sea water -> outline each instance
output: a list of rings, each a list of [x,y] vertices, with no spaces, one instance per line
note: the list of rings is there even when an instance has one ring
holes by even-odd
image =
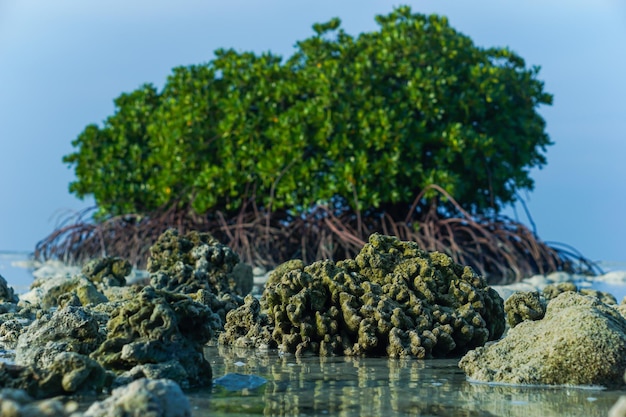
[[[458,359],[437,359],[421,360],[409,358],[403,359],[344,357],[329,357],[282,355],[275,351],[265,352],[217,346],[205,348],[205,356],[211,364],[215,378],[232,373],[254,375],[268,382],[253,389],[228,390],[220,386],[188,393],[195,416],[341,416],[345,417],[376,416],[516,416],[525,417],[534,416],[605,417],[622,392],[588,387],[527,387],[474,383],[468,382],[458,366]]]
[[[27,292],[34,278],[33,275],[34,264],[29,253],[25,252],[20,252],[2,251],[0,254],[0,276],[2,276],[14,290],[18,294]]]

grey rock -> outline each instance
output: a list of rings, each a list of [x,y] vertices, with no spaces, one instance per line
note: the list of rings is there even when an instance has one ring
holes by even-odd
[[[19,336],[16,347],[16,363],[27,366],[31,365],[41,368],[46,368],[51,360],[60,352],[73,352],[88,355],[98,347],[104,340],[105,336],[102,332],[98,319],[83,307],[69,306],[58,310],[52,314],[45,314],[35,321]]]
[[[598,298],[583,295],[570,291],[565,291],[549,302],[543,320],[523,321],[509,331],[504,338],[486,347],[480,347],[467,353],[458,364],[470,379],[486,382],[492,382],[516,384],[581,385],[598,385],[612,387],[624,385],[623,374],[626,367],[626,320],[616,309],[601,302]]]
[[[108,301],[106,297],[99,291],[94,284],[85,277],[81,275],[77,275],[69,277],[65,275],[58,275],[47,278],[36,280],[31,286],[31,290],[21,296],[19,305],[24,306],[28,306],[45,310],[54,307],[66,305],[94,305]]]
[[[115,417],[119,416],[130,417],[188,417],[192,416],[190,404],[180,387],[173,381],[165,379],[154,380],[150,379],[139,379],[125,386],[114,389],[112,395],[105,400],[92,404],[82,416],[87,417]]]
[[[61,417],[68,416],[78,408],[77,403],[71,401],[64,404],[60,401],[56,399],[52,399],[36,401],[23,390],[9,388],[5,388],[0,391],[0,415],[4,417],[48,417],[57,416]]]

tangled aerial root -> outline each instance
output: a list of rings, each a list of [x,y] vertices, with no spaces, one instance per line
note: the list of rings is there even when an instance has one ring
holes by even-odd
[[[323,259],[338,260],[356,256],[373,232],[396,236],[402,240],[415,241],[423,250],[445,252],[457,263],[471,266],[492,284],[514,282],[533,275],[561,271],[591,275],[601,272],[600,268],[571,247],[543,242],[524,225],[506,217],[486,218],[472,216],[466,212],[442,189],[436,186],[430,186],[445,196],[462,215],[458,217],[443,217],[434,207],[418,219],[411,215],[402,220],[394,219],[387,213],[368,215],[352,211],[337,213],[325,206],[317,206],[301,216],[292,216],[285,212],[270,213],[258,210],[253,204],[246,205],[234,216],[228,217],[219,211],[201,217],[191,210],[174,205],[149,215],[122,215],[97,223],[90,220],[94,207],[68,217],[48,236],[37,244],[34,256],[38,260],[54,259],[81,264],[95,257],[106,256],[120,256],[130,261],[136,267],[145,269],[150,247],[166,229],[175,228],[182,234],[195,230],[210,233],[237,253],[243,262],[271,268],[287,260],[297,258],[309,263]],[[415,206],[424,194],[420,194],[408,213],[415,213]]]

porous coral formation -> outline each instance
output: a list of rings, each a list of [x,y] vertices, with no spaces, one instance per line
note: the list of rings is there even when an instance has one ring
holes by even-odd
[[[467,353],[461,360],[459,364],[469,378],[479,381],[518,384],[590,385],[616,386],[624,384],[623,373],[626,368],[626,320],[617,309],[602,302],[597,297],[587,296],[571,291],[565,291],[549,302],[544,317],[539,320],[526,320],[509,330],[506,337],[486,347],[480,347]]]
[[[547,305],[547,301],[536,291],[529,291],[527,292],[515,292],[505,301],[504,308],[509,326],[514,327],[518,324],[526,320],[538,320],[544,317]]]
[[[239,263],[239,256],[227,246],[222,244],[210,234],[193,231],[181,236],[176,229],[169,229],[161,235],[154,245],[150,249],[150,256],[148,260],[148,270],[151,274],[150,283],[156,288],[181,293],[194,293],[201,289],[207,290],[217,295],[228,293],[243,295],[250,291],[252,284],[252,273],[251,268],[236,267]]]
[[[132,272],[132,266],[127,260],[117,257],[105,257],[92,260],[86,263],[83,267],[81,273],[101,290],[104,288],[114,286],[122,286],[126,285],[126,277]]]
[[[281,350],[294,353],[312,352],[322,355],[388,355],[392,357],[411,356],[421,358],[461,353],[500,337],[504,329],[503,300],[470,268],[456,264],[447,256],[437,252],[427,253],[412,242],[403,242],[394,237],[373,234],[356,258],[338,262],[319,261],[305,267],[301,261],[291,261],[282,265],[271,273],[258,308],[251,299],[236,311],[228,314],[221,342],[227,344],[265,346],[279,346]]]
[[[30,307],[45,310],[55,307],[62,307],[68,305],[80,305],[84,306],[102,303],[108,300],[89,279],[84,276],[79,274],[71,277],[61,275],[53,277],[41,279],[37,279],[31,286],[31,290],[22,296],[20,301],[22,305],[30,304]]]
[[[221,328],[221,320],[204,304],[193,301],[189,296],[155,289],[149,286],[143,289],[136,297],[122,304],[113,311],[107,326],[108,331],[107,338],[91,356],[108,369],[118,371],[127,371],[136,366],[143,366],[157,374],[158,368],[162,368],[167,372],[175,367],[178,382],[184,387],[208,385],[211,380],[211,369],[209,363],[203,357],[202,346],[213,337],[215,332]]]
[[[98,317],[82,307],[68,306],[51,313],[44,313],[22,332],[17,341],[15,360],[17,364],[28,366],[32,365],[41,368],[46,368],[51,360],[60,352],[73,352],[88,355],[98,347],[104,340],[105,336],[101,329],[101,324]]]

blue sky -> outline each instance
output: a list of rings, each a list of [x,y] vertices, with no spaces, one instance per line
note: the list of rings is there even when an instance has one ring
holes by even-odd
[[[339,16],[347,32],[353,34],[377,29],[373,16],[390,12],[394,5],[409,4],[417,12],[447,15],[453,27],[472,38],[479,46],[507,46],[525,58],[528,65],[540,65],[546,91],[555,95],[553,106],[540,109],[554,145],[547,150],[548,166],[532,172],[536,190],[524,196],[542,240],[571,244],[589,258],[623,263],[626,269],[626,53],[626,4],[621,0],[542,0],[486,0],[460,1],[432,0],[396,2],[357,0],[262,0],[176,0],[110,0],[103,2],[76,0],[1,0],[0,5],[0,250],[32,251],[36,243],[50,233],[64,214],[90,206],[92,201],[80,201],[67,192],[74,172],[62,163],[62,156],[72,152],[71,141],[90,123],[101,123],[113,110],[112,99],[149,81],[161,87],[173,67],[209,61],[214,50],[221,47],[259,52],[270,50],[288,57],[296,41],[312,35],[311,24]],[[521,221],[528,223],[521,209],[517,209]]]

